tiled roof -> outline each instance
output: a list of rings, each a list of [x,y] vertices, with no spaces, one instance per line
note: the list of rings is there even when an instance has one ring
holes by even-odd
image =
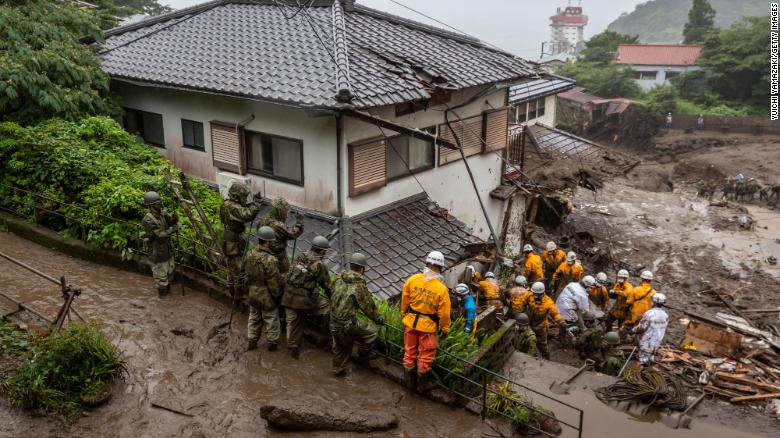
[[[584,87],[575,87],[572,89],[558,94],[558,97],[567,100],[573,101],[582,104],[593,102],[595,100],[600,99],[599,97],[586,93]]]
[[[684,66],[688,66],[695,65],[701,53],[702,47],[694,45],[659,45],[637,44],[620,44],[614,62],[615,64],[638,65]]]
[[[282,0],[216,0],[108,31],[100,56],[103,68],[112,78],[129,80],[305,106],[336,107],[336,70],[333,54],[333,2],[318,0],[299,14],[296,7],[282,5]],[[490,48],[475,39],[411,21],[362,6],[350,4],[343,13],[349,71],[355,107],[371,107],[429,98],[434,85],[452,89],[458,89],[536,75],[536,65],[507,53]]]
[[[522,103],[531,100],[566,91],[574,87],[576,83],[574,80],[563,77],[552,75],[546,75],[540,78],[535,78],[523,80],[512,84],[509,93],[509,104],[515,104]]]

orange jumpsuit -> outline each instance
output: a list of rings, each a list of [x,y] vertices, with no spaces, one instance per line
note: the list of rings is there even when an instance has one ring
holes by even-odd
[[[609,294],[607,288],[603,286],[596,285],[588,289],[589,299],[597,306],[602,309],[606,309],[606,308],[609,303]]]
[[[480,294],[485,300],[488,305],[494,306],[499,310],[503,308],[503,304],[501,300],[500,286],[496,280],[492,279],[486,279],[478,283],[478,289]]]
[[[629,315],[629,310],[626,302],[629,295],[631,295],[633,287],[627,280],[621,283],[616,283],[613,285],[613,289],[616,295],[616,299],[607,319],[607,326],[611,327],[613,322],[617,321],[619,328]]]
[[[624,324],[632,326],[636,324],[641,320],[644,313],[653,307],[652,297],[656,292],[649,282],[643,281],[641,284],[633,288],[630,295],[627,298],[626,303],[630,308],[630,313]]]
[[[560,325],[565,324],[553,300],[548,296],[544,294],[541,303],[537,303],[532,293],[525,295],[521,305],[522,310],[528,315],[531,327],[536,336],[537,342],[537,348],[541,356],[546,359],[550,358],[547,340],[548,336],[548,318],[551,318]]]
[[[559,249],[554,250],[556,251],[542,251],[541,257],[544,267],[545,278],[549,279],[561,263],[565,263],[566,259],[566,255],[565,252]]]
[[[427,279],[422,272],[409,278],[404,285],[402,294],[401,307],[402,321],[406,328],[404,332],[404,367],[411,370],[416,366],[419,373],[423,374],[429,372],[436,355],[438,341],[436,332],[438,328],[445,335],[448,331],[451,323],[449,289],[442,283],[440,275]]]
[[[575,281],[580,281],[584,274],[584,270],[581,264],[575,261],[572,265],[566,262],[560,264],[553,275],[553,283],[560,281],[563,286]]]
[[[531,284],[544,278],[544,271],[542,258],[538,255],[531,252],[526,255],[524,263],[524,273],[526,277],[529,284]]]
[[[527,295],[532,295],[532,293],[525,288],[521,286],[515,286],[507,292],[507,297],[510,304],[511,308],[513,314],[524,313],[524,307],[523,303]]]

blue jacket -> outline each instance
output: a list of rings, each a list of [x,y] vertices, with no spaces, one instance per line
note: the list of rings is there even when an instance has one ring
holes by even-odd
[[[462,304],[464,309],[466,318],[465,331],[468,334],[470,334],[473,328],[476,317],[477,311],[475,302],[473,297],[469,294],[462,300]]]

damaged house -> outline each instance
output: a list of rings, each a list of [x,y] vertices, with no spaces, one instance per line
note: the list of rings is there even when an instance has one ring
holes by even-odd
[[[305,249],[314,232],[333,236],[336,248],[333,264],[350,251],[365,251],[370,257],[368,276],[372,292],[389,296],[398,294],[405,276],[419,270],[424,254],[440,248],[453,266],[468,257],[470,245],[491,239],[504,219],[508,200],[489,195],[502,183],[509,119],[509,84],[539,75],[538,66],[469,37],[373,10],[349,0],[316,0],[303,9],[291,2],[264,0],[216,0],[107,31],[99,56],[126,108],[122,123],[190,175],[219,186],[223,193],[233,181],[242,181],[267,197],[282,196],[306,215],[307,232],[297,249]]]

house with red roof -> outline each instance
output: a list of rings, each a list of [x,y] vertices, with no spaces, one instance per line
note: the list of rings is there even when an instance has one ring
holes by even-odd
[[[697,45],[632,44],[620,44],[613,62],[614,64],[631,66],[635,71],[635,81],[644,90],[648,90],[656,86],[667,84],[674,77],[681,73],[702,69],[697,64],[701,54],[702,47]]]

